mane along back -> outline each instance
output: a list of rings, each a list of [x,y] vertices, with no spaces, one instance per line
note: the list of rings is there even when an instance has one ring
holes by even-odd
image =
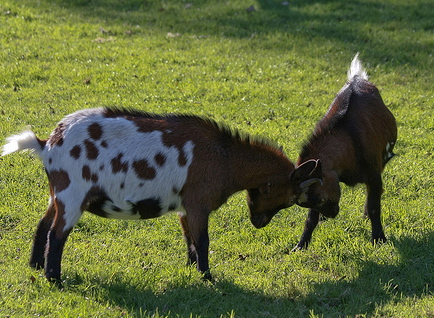
[[[106,107],[103,111],[104,117],[111,118],[121,117],[132,120],[148,120],[164,122],[175,125],[185,125],[193,127],[207,132],[210,136],[214,136],[218,140],[224,144],[231,144],[235,143],[262,147],[272,149],[281,152],[277,143],[267,138],[260,136],[253,136],[236,128],[233,128],[226,124],[219,122],[207,117],[189,114],[157,114],[139,110],[124,108],[118,108]]]
[[[352,100],[357,99],[362,95],[366,96],[367,92],[373,89],[376,89],[374,85],[367,81],[364,76],[359,76],[357,73],[338,93],[324,116],[317,124],[308,142],[304,146],[301,153],[301,157],[305,157],[309,155],[312,149],[316,149],[316,144],[322,142],[322,139],[334,130],[341,129],[345,130],[353,140],[357,143],[359,139],[358,125],[353,123],[352,117],[347,114],[352,107],[359,107],[353,103]]]

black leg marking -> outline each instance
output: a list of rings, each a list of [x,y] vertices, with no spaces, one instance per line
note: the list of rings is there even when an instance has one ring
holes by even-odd
[[[308,216],[305,222],[305,227],[303,233],[299,242],[293,249],[293,252],[298,250],[305,249],[307,248],[310,242],[312,235],[313,232],[317,225],[319,221],[319,216],[320,216],[319,212],[313,209],[309,209]]]
[[[48,280],[57,284],[61,284],[60,276],[61,270],[61,261],[64,247],[69,231],[61,233],[62,234],[57,236],[56,229],[52,229],[48,235],[48,240],[46,252],[46,258],[45,275]]]
[[[208,226],[208,217],[209,213],[205,212],[195,215],[190,212],[185,216],[181,216],[180,219],[188,249],[188,260],[187,264],[196,264],[198,271],[202,273],[204,280],[213,281],[212,276],[210,272],[208,256],[209,243]]]
[[[369,218],[371,222],[372,230],[372,243],[381,243],[386,241],[386,239],[381,222],[381,196],[383,191],[382,184],[381,176],[376,176],[367,186],[367,198],[365,206],[365,213]]]
[[[33,245],[30,259],[29,264],[32,267],[36,269],[40,269],[44,268],[45,260],[45,251],[48,237],[47,236],[50,229],[52,225],[55,212],[54,204],[50,204],[43,218],[39,222],[37,229],[35,233]]]

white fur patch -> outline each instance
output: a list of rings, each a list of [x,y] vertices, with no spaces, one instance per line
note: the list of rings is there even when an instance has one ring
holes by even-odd
[[[99,187],[110,200],[101,205],[109,218],[136,219],[141,217],[138,212],[132,212],[134,205],[140,201],[151,198],[160,201],[161,214],[174,210],[183,210],[179,193],[186,181],[189,167],[193,160],[194,142],[188,141],[182,146],[181,151],[174,145],[167,145],[163,143],[163,131],[157,130],[149,132],[138,132],[138,128],[133,121],[121,117],[109,118],[104,117],[101,110],[87,110],[70,115],[64,119],[63,145],[59,146],[46,147],[41,154],[46,171],[67,171],[70,181],[69,186],[55,195],[65,206],[65,230],[73,227],[80,218],[83,201],[91,188]],[[149,170],[149,174],[141,177],[133,167],[133,163],[142,161]],[[95,134],[89,133],[89,128],[92,124],[98,127]],[[179,165],[179,156],[185,157],[186,165]],[[119,165],[113,165],[116,160]]]

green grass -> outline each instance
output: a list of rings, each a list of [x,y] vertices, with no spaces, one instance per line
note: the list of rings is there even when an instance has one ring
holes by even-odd
[[[398,154],[384,171],[383,220],[388,242],[380,246],[370,245],[370,224],[361,217],[365,194],[363,186],[344,187],[340,213],[336,219],[322,222],[315,232],[309,250],[288,255],[283,252],[296,244],[302,231],[306,210],[296,207],[281,211],[266,228],[257,230],[249,223],[244,193],[237,194],[210,217],[210,263],[216,284],[204,283],[194,268],[185,267],[186,251],[176,215],[138,222],[107,220],[86,213],[69,237],[63,259],[64,290],[60,291],[47,283],[42,274],[29,268],[27,264],[34,230],[47,205],[48,193],[47,181],[41,162],[34,155],[23,153],[0,158],[0,317],[334,317],[434,317],[433,285],[434,281],[434,167],[434,95],[433,91],[434,7],[429,0],[292,1],[285,7],[281,1],[255,0],[214,1],[100,0],[0,0],[0,140],[29,126],[41,137],[47,137],[63,116],[78,109],[103,106],[123,106],[158,112],[194,113],[209,116],[247,132],[278,140],[293,161],[316,123],[346,80],[346,71],[353,56],[358,51],[372,81],[379,87],[385,101],[397,118],[399,138],[395,149]],[[245,12],[252,3],[257,11]]]

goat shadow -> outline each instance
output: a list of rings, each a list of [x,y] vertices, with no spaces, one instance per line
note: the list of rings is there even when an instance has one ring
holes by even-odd
[[[404,302],[408,299],[416,298],[431,297],[434,293],[432,289],[434,284],[434,232],[427,232],[416,238],[408,236],[389,239],[398,255],[399,262],[393,265],[383,264],[371,261],[361,261],[361,270],[357,278],[348,281],[344,279],[319,283],[314,283],[314,291],[303,300],[306,304],[315,304],[315,313],[329,317],[334,316],[330,314],[332,308],[335,316],[352,316],[363,315],[372,316],[380,304],[386,304],[390,302]],[[430,314],[428,313],[421,313],[421,317]],[[434,307],[429,309],[431,314]]]
[[[326,317],[333,317],[365,315],[369,316],[373,315],[381,304],[404,301],[409,298],[420,298],[433,296],[432,288],[434,281],[434,233],[428,233],[417,238],[405,236],[390,240],[399,256],[399,263],[394,265],[382,264],[370,261],[361,261],[361,271],[355,279],[351,280],[340,279],[332,281],[313,283],[312,290],[308,295],[291,298],[281,298],[271,297],[262,292],[244,289],[232,282],[219,277],[214,285],[207,283],[199,283],[188,286],[176,286],[159,294],[155,294],[151,289],[147,289],[130,283],[119,278],[114,282],[96,286],[103,291],[99,293],[98,302],[107,303],[115,310],[126,311],[133,316],[139,317],[157,315],[176,317],[230,317],[232,313],[237,317],[305,317],[314,314]],[[296,291],[288,294],[297,295]],[[304,295],[301,290],[298,295]],[[289,290],[295,286],[288,286]]]

